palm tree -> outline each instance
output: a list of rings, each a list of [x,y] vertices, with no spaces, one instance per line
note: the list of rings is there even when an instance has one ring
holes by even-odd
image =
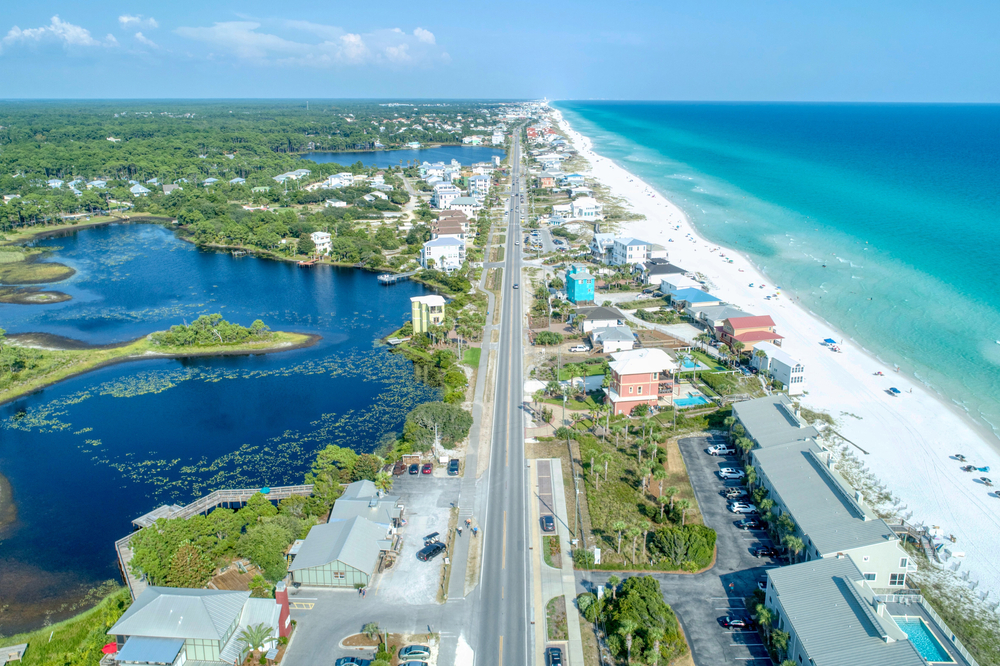
[[[627,535],[633,539],[631,559],[633,566],[635,565],[635,554],[637,539],[639,535],[643,533],[639,527],[633,525],[629,527]]]
[[[261,623],[257,625],[251,625],[239,633],[237,639],[238,643],[241,647],[241,662],[245,659],[248,654],[253,653],[255,660],[258,656],[257,652],[263,649],[267,643],[271,642],[273,629],[265,623]]]
[[[640,469],[641,475],[641,493],[644,494],[646,489],[648,480],[653,471],[654,465],[652,462],[648,461],[641,465]]]
[[[617,552],[620,556],[620,548],[622,537],[623,532],[629,527],[624,521],[619,520],[612,523],[612,528],[617,534]]]
[[[616,591],[618,584],[622,581],[615,575],[611,575],[608,579],[606,585],[610,590],[612,594],[613,599],[617,598],[616,597]]]
[[[784,544],[788,549],[792,555],[791,559],[794,564],[797,560],[798,554],[803,551],[805,546],[803,541],[801,538],[789,535],[784,538]]]
[[[542,389],[534,392],[532,396],[535,406],[535,410],[537,414],[538,410],[538,406],[542,401],[544,399],[545,393]]]
[[[606,483],[607,481],[609,463],[612,458],[610,453],[605,452],[600,454],[597,458],[598,462],[603,462],[604,470],[604,479]]]
[[[682,514],[682,521],[681,526],[685,526],[686,512],[691,507],[691,503],[685,499],[681,499],[677,501],[677,506],[680,510]]]
[[[760,625],[764,632],[765,639],[769,636],[774,618],[774,614],[769,608],[762,604],[758,604],[756,607],[756,618],[759,625]]]
[[[662,498],[663,492],[663,481],[668,478],[669,475],[667,473],[662,467],[658,466],[654,470],[652,474],[652,478],[658,482],[658,487],[657,496]]]
[[[672,513],[674,509],[674,497],[678,494],[679,490],[677,487],[670,486],[665,489],[664,494],[669,497],[670,507],[670,512]]]
[[[633,639],[633,633],[638,627],[634,621],[628,619],[624,619],[619,623],[618,633],[624,635],[627,649],[627,663],[631,664],[631,650]]]
[[[755,467],[750,465],[746,465],[744,470],[745,472],[745,479],[748,486],[752,488],[756,482],[757,478],[756,471]]]
[[[663,636],[662,630],[655,628],[650,628],[647,632],[648,638],[651,638],[653,642],[652,647],[652,659],[653,666],[658,666],[660,655],[660,642]]]

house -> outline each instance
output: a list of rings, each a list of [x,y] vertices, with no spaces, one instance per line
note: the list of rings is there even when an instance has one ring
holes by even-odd
[[[474,217],[482,207],[481,203],[477,200],[471,197],[458,197],[453,199],[448,206],[449,209],[460,211],[470,217]]]
[[[494,131],[491,138],[492,145],[503,145],[504,141],[504,133],[499,131]]]
[[[719,331],[722,327],[725,319],[730,318],[743,317],[751,315],[732,305],[717,305],[705,306],[699,305],[697,306],[689,306],[685,311],[694,319],[702,323],[708,328],[710,332],[717,336]]]
[[[139,184],[131,186],[130,190],[131,194],[135,196],[144,196],[150,193],[150,190]]]
[[[425,242],[421,251],[420,263],[425,269],[431,267],[448,272],[460,268],[464,261],[465,251],[465,242],[451,237],[442,237]]]
[[[701,283],[694,279],[686,276],[682,273],[678,272],[669,275],[660,279],[660,291],[666,294],[688,288],[699,289],[703,288]]]
[[[757,343],[767,341],[780,345],[780,341],[784,337],[774,332],[775,324],[769,315],[762,316],[738,317],[726,319],[723,323],[723,327],[720,333],[719,339],[732,348],[737,341],[743,344],[743,350],[752,350]]]
[[[431,228],[431,235],[433,240],[442,237],[451,237],[462,241],[466,241],[466,231],[458,220],[450,218],[433,222]]]
[[[619,266],[628,265],[640,265],[646,262],[649,258],[649,249],[651,244],[645,241],[633,238],[626,238],[618,239],[616,238],[612,247],[610,264]]]
[[[47,185],[51,188],[56,189],[60,189],[64,183],[64,180],[55,179],[51,179],[47,181]]]
[[[279,637],[289,637],[291,627],[287,589],[281,581],[275,589],[275,599],[251,598],[249,591],[176,588],[149,586],[135,600],[107,633],[115,638],[117,649],[116,664],[170,664],[176,666],[192,662],[206,665],[230,665],[238,661],[242,646],[238,639],[241,632],[251,625],[263,624],[272,628],[274,638],[265,648],[276,647]]]
[[[204,180],[203,183],[204,186],[209,186],[215,183],[219,182],[219,179],[212,177],[211,177]]]
[[[232,185],[241,185],[246,183],[245,179],[241,177],[237,177],[230,180],[229,179],[229,184]]]
[[[539,187],[544,188],[554,188],[556,185],[556,179],[554,175],[546,171],[542,171],[539,175]]]
[[[798,395],[803,393],[805,389],[804,378],[804,368],[802,363],[774,344],[766,341],[756,344],[750,363],[755,368],[759,371],[767,371],[771,377],[781,383],[789,395]]]
[[[580,186],[569,188],[569,193],[572,198],[583,196],[592,196],[593,192],[591,188]]]
[[[682,310],[695,306],[712,306],[721,304],[721,299],[710,294],[700,289],[692,288],[685,288],[667,294],[675,309]]]
[[[786,514],[791,521],[794,535],[801,539],[804,546],[800,553],[792,554],[792,559],[807,561],[848,556],[860,570],[864,578],[873,588],[904,588],[907,574],[916,569],[892,528],[865,503],[863,495],[851,488],[837,470],[830,452],[811,438],[750,451],[750,461],[756,471],[756,485],[768,491],[767,498],[775,502],[772,511],[777,520]]]
[[[342,520],[333,520],[312,527],[288,567],[294,583],[311,586],[352,588],[367,586],[376,570],[382,553],[391,549],[393,544],[386,526],[358,516]]]
[[[573,218],[580,219],[598,219],[602,216],[603,206],[591,197],[582,197],[572,201],[571,214]]]
[[[613,307],[596,306],[592,307],[577,308],[574,314],[574,322],[579,322],[580,329],[585,333],[589,333],[598,328],[625,326],[627,320],[625,315],[621,311]]]
[[[258,187],[253,187],[251,190],[252,193],[263,193],[271,191],[269,186],[256,186]]]
[[[483,136],[479,135],[473,135],[471,136],[467,136],[462,138],[463,144],[468,145],[477,146],[482,145]]]
[[[332,238],[330,233],[318,231],[310,233],[310,237],[316,247],[316,253],[320,255],[328,254],[332,249]]]
[[[3,195],[3,200],[5,204],[8,203],[14,199],[19,198],[21,198],[21,195],[17,194],[14,194],[10,195]]]
[[[324,202],[324,207],[331,208],[343,208],[347,207],[347,203],[338,199],[326,199]]]
[[[97,188],[100,189],[104,189],[108,186],[105,180],[95,180],[87,183],[87,189]]]
[[[873,588],[851,558],[841,557],[806,562],[786,567],[768,569],[765,604],[775,614],[772,626],[790,634],[785,656],[795,664],[844,666],[925,666],[927,662],[899,626]]]
[[[563,181],[568,185],[575,187],[580,187],[584,185],[585,180],[583,175],[575,173],[571,174],[568,174],[563,177]]]
[[[609,387],[605,389],[606,400],[615,415],[630,415],[637,405],[643,404],[653,408],[658,406],[662,400],[671,405],[675,391],[674,374],[677,368],[676,362],[663,350],[654,348],[644,348],[630,351],[624,351],[612,354],[613,361],[609,364],[611,372],[611,382]]]
[[[446,209],[455,199],[460,198],[462,194],[458,187],[450,183],[442,183],[435,184],[431,198],[431,205],[440,209]]]
[[[593,261],[607,265],[611,263],[612,249],[614,245],[615,241],[614,235],[609,233],[595,233],[592,241],[590,245],[591,255]]]
[[[469,193],[477,196],[485,197],[489,193],[491,182],[490,177],[485,175],[473,175],[468,180]]]
[[[573,265],[566,271],[566,288],[567,300],[576,305],[593,303],[595,299],[595,278],[583,266]]]
[[[348,520],[355,517],[360,517],[382,526],[392,534],[402,525],[404,508],[398,496],[387,496],[377,489],[374,483],[368,480],[361,480],[348,485],[341,496],[336,500],[330,514],[328,522],[336,520]],[[443,315],[443,298],[439,296],[431,296],[426,298],[441,298],[441,312]]]
[[[411,319],[414,334],[427,333],[431,326],[438,326],[444,321],[445,313],[445,299],[439,295],[430,295],[411,298]]]
[[[165,195],[173,192],[178,190],[182,190],[181,186],[174,184],[162,184],[162,190]]]
[[[459,210],[446,209],[439,212],[436,220],[431,222],[432,232],[435,224],[438,224],[447,220],[461,225],[464,231],[469,232],[469,217],[463,212]]]
[[[595,329],[591,335],[592,346],[595,348],[600,348],[602,353],[610,353],[633,350],[635,343],[635,336],[629,327],[625,326],[617,326]]]
[[[420,142],[414,141],[406,144],[407,147],[411,149],[420,149],[421,145]]]
[[[751,440],[756,447],[766,448],[804,439],[818,437],[819,433],[817,429],[805,422],[800,415],[798,409],[784,393],[771,396],[733,403],[733,416],[745,431],[745,436]]]

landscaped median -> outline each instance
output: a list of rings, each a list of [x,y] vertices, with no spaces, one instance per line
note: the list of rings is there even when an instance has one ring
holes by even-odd
[[[126,344],[68,349],[47,348],[44,342],[23,335],[12,341],[4,339],[4,332],[0,328],[0,404],[71,377],[115,363],[155,358],[180,358],[196,356],[241,355],[285,351],[312,345],[319,340],[319,336],[276,331],[272,331],[259,320],[248,328],[224,321],[220,315],[205,315],[189,326],[174,326],[168,331],[157,332]]]

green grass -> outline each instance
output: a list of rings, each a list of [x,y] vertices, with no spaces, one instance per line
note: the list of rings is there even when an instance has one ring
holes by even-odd
[[[566,602],[564,596],[559,596],[550,600],[546,606],[546,628],[549,641],[560,641],[567,640],[568,636],[567,620],[566,615]]]
[[[67,279],[75,273],[74,269],[59,263],[19,261],[10,263],[0,263],[0,283],[11,285],[21,285],[51,283]]]
[[[464,353],[463,358],[463,362],[467,365],[474,368],[478,368],[480,363],[481,353],[481,348],[469,348]]]
[[[131,601],[127,588],[120,588],[103,599],[97,606],[68,620],[30,632],[0,639],[3,646],[27,643],[28,647],[20,664],[24,666],[93,666],[102,658],[101,647],[114,639],[107,636],[107,632],[130,605]]]
[[[587,368],[586,376],[592,376],[603,375],[605,374],[603,364],[593,364],[584,366]],[[559,376],[560,380],[567,380],[571,379],[570,371],[567,368],[563,367]],[[575,374],[571,377],[578,377],[578,374]]]

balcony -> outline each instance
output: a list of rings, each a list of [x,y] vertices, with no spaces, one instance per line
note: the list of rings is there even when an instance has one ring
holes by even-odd
[[[665,395],[669,395],[673,394],[674,390],[674,382],[661,382],[659,384],[658,395],[662,396]]]

